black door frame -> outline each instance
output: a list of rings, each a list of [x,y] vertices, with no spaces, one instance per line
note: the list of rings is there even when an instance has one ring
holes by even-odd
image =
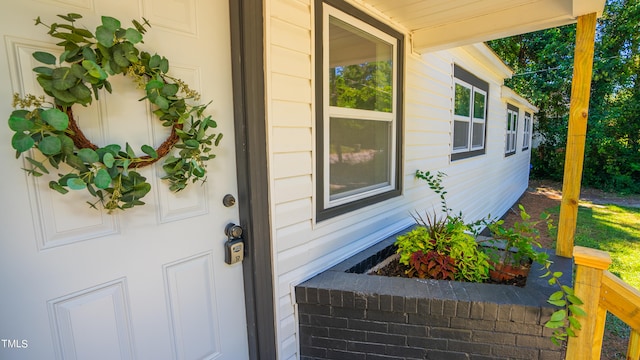
[[[267,161],[264,60],[264,33],[263,0],[229,0],[230,12],[234,115],[237,170],[239,218],[240,224],[244,229],[245,249],[245,259],[243,263],[245,298],[250,359],[276,359],[277,349],[275,324],[274,295],[269,198],[269,184]]]

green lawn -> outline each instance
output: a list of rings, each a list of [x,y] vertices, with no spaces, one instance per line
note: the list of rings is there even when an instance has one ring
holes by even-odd
[[[613,262],[608,270],[636,288],[640,290],[640,208],[628,208],[611,205],[594,205],[589,207],[580,206],[578,214],[578,220],[575,237],[575,245],[583,246],[609,252]],[[549,210],[553,213],[559,213],[559,207]]]
[[[640,209],[622,207],[614,205],[591,205],[579,207],[575,240],[575,245],[583,246],[606,251],[611,255],[612,261],[609,271],[618,276],[624,281],[637,289],[640,289]],[[620,349],[603,351],[603,359],[624,359],[624,354],[629,336],[629,327],[620,320],[608,314],[605,332],[605,348],[608,343]],[[559,214],[559,206],[548,211],[553,214]],[[552,237],[557,237],[557,229],[553,229]]]

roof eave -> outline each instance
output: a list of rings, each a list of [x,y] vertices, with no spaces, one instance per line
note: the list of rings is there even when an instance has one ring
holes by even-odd
[[[447,49],[466,45],[481,42],[508,37],[571,24],[576,22],[576,18],[558,17],[560,18],[547,19],[543,22],[534,22],[527,24],[519,23],[518,26],[511,26],[515,24],[507,24],[503,27],[499,28],[494,27],[479,30],[473,33],[462,36],[455,28],[462,25],[449,24],[435,28],[428,28],[417,30],[412,32],[412,46],[414,51],[418,53],[423,53]]]
[[[484,64],[489,67],[489,69],[503,79],[511,78],[513,74],[513,70],[507,65],[504,62],[490,47],[483,43],[474,43],[474,44],[462,46],[461,48],[477,59],[482,59]]]
[[[540,110],[527,99],[520,95],[510,88],[504,85],[501,88],[501,95],[504,100],[511,101],[528,108],[533,112],[536,113]]]
[[[417,16],[406,9],[421,3],[405,3],[394,0],[363,0],[364,3],[371,2],[373,8],[380,9],[379,13],[387,17],[397,24],[407,29],[411,36],[411,45],[415,53],[423,53],[447,49],[556,27],[575,23],[580,16],[592,13],[596,13],[598,17],[602,14],[606,0],[541,0],[492,2],[485,12],[467,10],[461,5],[455,2],[439,3],[440,12],[425,12],[423,7]],[[446,5],[451,7],[443,9]]]

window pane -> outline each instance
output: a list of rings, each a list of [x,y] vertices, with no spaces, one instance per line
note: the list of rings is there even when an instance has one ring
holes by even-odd
[[[474,108],[473,112],[474,114],[474,118],[479,119],[484,119],[485,117],[485,110],[486,96],[483,94],[478,92],[474,92]]]
[[[459,84],[455,84],[455,107],[454,114],[462,116],[470,116],[470,102],[471,90]]]
[[[391,164],[390,151],[391,122],[347,119],[341,118],[330,118],[330,166],[329,170],[330,184],[330,199],[333,200],[390,184],[390,168]]]
[[[392,112],[393,74],[393,66],[392,62],[393,46],[382,40],[355,27],[333,17],[329,17],[329,58],[330,106],[387,112]]]
[[[464,149],[468,148],[469,124],[468,122],[458,121],[454,121],[454,125],[453,148],[456,149]]]
[[[472,142],[472,147],[481,147],[483,146],[484,134],[484,124],[482,123],[474,123],[473,125]]]

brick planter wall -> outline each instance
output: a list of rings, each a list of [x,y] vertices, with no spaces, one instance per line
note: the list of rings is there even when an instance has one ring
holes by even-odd
[[[388,360],[393,359],[441,359],[445,360],[470,359],[564,359],[564,349],[554,346],[550,340],[551,330],[542,326],[555,309],[545,301],[555,289],[547,285],[545,280],[538,277],[543,274],[538,264],[533,265],[527,284],[524,288],[502,285],[384,277],[359,273],[389,254],[389,246],[396,240],[394,236],[297,286],[296,291],[300,329],[300,359]],[[566,285],[572,269],[571,259],[552,257],[554,271],[564,271]]]

